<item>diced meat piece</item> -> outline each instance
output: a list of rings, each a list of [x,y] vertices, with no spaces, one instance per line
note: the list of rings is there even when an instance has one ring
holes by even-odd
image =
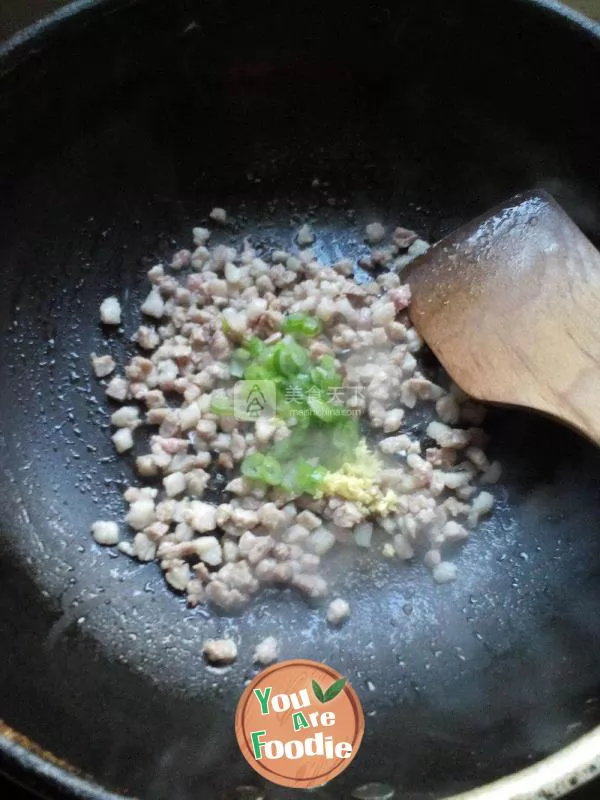
[[[396,432],[401,428],[405,415],[404,410],[395,408],[386,412],[383,421],[383,431],[387,434]]]
[[[410,287],[408,284],[404,284],[390,291],[389,296],[395,307],[397,312],[399,312],[405,309],[410,305],[411,297],[412,297]]]
[[[153,455],[151,454],[141,456],[136,459],[136,469],[139,475],[143,477],[152,477],[157,475],[159,470]]]
[[[453,497],[448,497],[442,504],[443,507],[451,517],[456,517],[468,514],[471,508],[466,504],[459,501]]]
[[[147,277],[151,284],[157,285],[157,286],[161,284],[165,277],[164,268],[162,264],[157,264],[150,269],[147,273]]]
[[[150,487],[145,487],[143,488],[131,486],[126,489],[123,495],[125,501],[130,504],[139,501],[137,500],[147,499],[154,500],[158,494],[157,490]]]
[[[354,538],[357,546],[365,548],[370,548],[372,543],[373,525],[371,522],[365,522],[358,526],[357,526],[354,532]]]
[[[311,533],[306,546],[311,552],[319,556],[323,556],[333,548],[337,540],[335,534],[327,528],[321,526]]]
[[[297,242],[300,247],[307,247],[311,245],[315,240],[315,236],[311,228],[308,224],[304,224],[299,230],[296,238]]]
[[[440,422],[431,422],[427,429],[427,435],[435,441],[441,448],[461,449],[467,446],[470,442],[471,438],[468,432],[464,430],[452,428]]]
[[[335,525],[341,528],[351,528],[363,521],[364,515],[353,502],[343,502],[335,511],[332,518]]]
[[[256,647],[254,651],[253,658],[254,663],[266,666],[277,661],[279,652],[279,644],[277,638],[270,636],[260,642]]]
[[[193,403],[180,409],[178,415],[178,420],[181,430],[185,432],[196,428],[200,421],[200,410],[197,404]]]
[[[140,326],[134,336],[134,339],[141,348],[145,350],[154,350],[160,345],[160,337],[156,329],[150,326]]]
[[[432,570],[440,564],[442,560],[441,551],[434,549],[428,551],[425,555],[423,559],[423,563],[427,568]]]
[[[453,472],[441,472],[439,473],[445,485],[448,489],[455,490],[467,485],[473,476],[471,472],[467,471],[457,471]]]
[[[119,401],[124,401],[128,397],[129,383],[125,378],[116,376],[117,377],[112,378],[106,389],[106,394],[113,399]]]
[[[232,523],[241,530],[248,530],[256,527],[259,523],[259,517],[257,511],[248,510],[237,508],[232,511],[231,518]]]
[[[140,356],[136,356],[130,361],[125,370],[127,378],[131,381],[137,382],[146,380],[152,372],[154,368],[154,364],[150,359]]]
[[[393,237],[394,242],[397,248],[401,250],[405,250],[418,240],[418,236],[414,231],[401,227],[397,227],[394,232]]]
[[[147,527],[155,521],[156,517],[155,505],[152,499],[143,497],[132,503],[125,519],[128,525],[135,530],[142,530]]]
[[[444,584],[456,581],[458,572],[456,565],[443,561],[433,568],[433,577],[436,583],[440,584]]]
[[[379,326],[386,327],[392,323],[395,319],[396,313],[396,308],[394,302],[383,302],[383,301],[376,304],[372,307],[372,321],[374,326]]]
[[[198,435],[204,439],[209,440],[215,436],[217,432],[217,426],[215,420],[206,419],[202,419],[197,423],[196,430]]]
[[[369,245],[375,245],[379,244],[384,240],[386,233],[384,226],[377,221],[366,226],[365,231],[365,239]]]
[[[203,247],[208,241],[211,235],[211,231],[209,229],[201,227],[195,227],[192,231],[194,244],[198,247]],[[192,253],[192,258],[194,255]]]
[[[133,543],[133,555],[139,560],[145,562],[149,562],[155,559],[157,547],[155,542],[143,532],[140,532],[135,535]]]
[[[203,583],[197,579],[191,579],[186,587],[187,599],[187,603],[190,608],[195,608],[205,600],[205,591]]]
[[[161,408],[166,406],[166,401],[163,392],[157,389],[154,389],[149,391],[145,394],[144,401],[149,409]]]
[[[134,443],[131,431],[129,428],[120,428],[111,438],[118,453],[123,453],[129,450],[133,447]]]
[[[409,246],[408,252],[411,257],[415,258],[426,253],[430,249],[430,245],[426,241],[421,239],[418,239]]]
[[[197,468],[189,471],[186,475],[186,486],[189,494],[196,497],[200,497],[203,495],[210,480],[210,474],[203,469]]]
[[[116,427],[121,428],[127,428],[134,429],[141,424],[139,417],[139,408],[136,406],[123,406],[111,415],[111,424]]]
[[[292,585],[310,598],[315,599],[323,597],[328,593],[328,585],[324,578],[318,575],[310,574],[298,574],[293,576],[292,581]]]
[[[239,549],[238,545],[233,540],[229,539],[223,539],[222,546],[223,560],[227,563],[233,562],[237,561],[240,556]]]
[[[278,509],[274,503],[267,503],[258,508],[258,519],[260,524],[268,531],[273,532],[284,526],[288,518],[285,511]]]
[[[237,610],[244,607],[249,601],[250,597],[236,589],[233,589],[223,582],[219,580],[214,580],[206,586],[206,596],[209,601],[219,607],[228,611]]]
[[[404,434],[396,437],[391,437],[384,439],[379,442],[379,446],[383,453],[390,454],[403,454],[407,452],[411,449],[412,443],[411,438]]]
[[[455,521],[451,520],[446,523],[442,529],[442,533],[446,541],[451,542],[461,541],[469,537],[469,533],[466,528]]]
[[[500,462],[494,461],[484,473],[481,478],[481,482],[484,484],[496,484],[499,480],[501,476],[502,472],[502,468]]]
[[[198,556],[202,561],[210,566],[217,566],[221,564],[223,560],[223,553],[221,545],[218,539],[213,536],[203,536],[193,541],[195,550]]]
[[[231,664],[237,659],[238,651],[236,643],[231,639],[209,639],[204,642],[202,648],[203,654],[210,664],[224,665]]]
[[[220,207],[216,207],[212,209],[209,215],[210,219],[214,222],[220,225],[226,225],[228,220],[228,216],[226,210]]]
[[[414,549],[403,534],[396,534],[393,543],[395,554],[402,560],[409,560],[413,558],[414,554]]]
[[[227,563],[222,567],[217,574],[217,579],[221,582],[225,583],[229,588],[236,590],[247,596],[255,593],[259,587],[259,582],[253,574],[247,561],[241,560],[234,563]]]
[[[284,542],[291,544],[300,544],[305,541],[306,541],[309,535],[309,531],[301,525],[295,524],[286,530],[283,535]]]
[[[308,510],[304,510],[297,516],[296,521],[297,523],[302,526],[309,531],[313,531],[321,526],[322,522],[320,518],[315,514]]]
[[[421,376],[416,376],[407,380],[402,384],[401,391],[401,400],[403,404],[409,408],[414,408],[418,399],[426,401],[438,400],[443,394],[443,390],[431,381]]]
[[[327,621],[333,626],[339,626],[349,618],[351,611],[350,606],[347,601],[341,598],[335,598],[329,605],[327,611]]]
[[[102,323],[109,325],[113,325],[117,326],[121,324],[121,307],[117,297],[112,296],[105,299],[100,306],[100,316]]]
[[[407,330],[406,337],[406,344],[408,349],[410,353],[414,354],[419,352],[423,345],[423,341],[414,327]]]
[[[105,377],[112,373],[116,367],[116,363],[111,355],[105,354],[107,355],[98,356],[93,352],[91,358],[92,365],[95,375],[99,378]]]
[[[481,492],[472,503],[468,518],[469,524],[472,526],[477,525],[479,518],[488,514],[492,511],[495,503],[495,499],[493,495],[488,492]]]
[[[192,501],[184,515],[184,521],[188,523],[193,529],[200,533],[210,532],[216,529],[217,508],[210,504],[200,501]]]
[[[174,254],[170,267],[174,270],[179,270],[186,267],[190,266],[191,262],[192,252],[186,249],[183,249]]]
[[[277,422],[272,419],[259,418],[255,424],[255,435],[257,443],[261,445],[266,445],[272,438],[277,428]]]
[[[256,565],[266,558],[270,553],[275,543],[271,536],[262,536],[256,538],[256,542],[247,555],[248,562],[252,565]]]
[[[460,416],[460,408],[454,396],[450,394],[442,397],[436,402],[436,411],[441,421],[449,425],[453,425],[458,423]]]
[[[163,479],[163,485],[168,497],[175,497],[185,491],[186,487],[186,476],[181,472],[175,472],[170,474]]]
[[[246,531],[240,538],[238,543],[239,551],[242,556],[247,556],[254,546],[258,538],[251,531]]]
[[[117,523],[110,521],[97,521],[91,526],[92,535],[94,539],[98,544],[106,546],[113,546],[119,543],[119,529]]]
[[[168,534],[169,530],[169,525],[165,523],[160,521],[156,521],[147,527],[142,530],[151,540],[155,542],[159,542],[162,538]]]
[[[319,555],[311,553],[303,553],[297,563],[299,573],[316,574],[319,569],[321,560]]]
[[[465,455],[480,471],[485,472],[489,466],[489,462],[485,453],[481,448],[475,447],[469,447],[466,451]]]
[[[413,354],[405,349],[402,361],[402,376],[405,378],[409,378],[415,373],[417,366],[417,362]]]
[[[169,569],[165,573],[165,578],[168,584],[175,590],[181,592],[185,592],[191,579],[191,573],[189,565],[184,562],[176,565]]]
[[[165,313],[165,304],[159,289],[156,287],[151,290],[141,307],[142,313],[160,320]]]

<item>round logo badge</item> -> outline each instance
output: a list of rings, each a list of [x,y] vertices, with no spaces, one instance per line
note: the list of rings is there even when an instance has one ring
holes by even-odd
[[[326,784],[347,768],[356,755],[364,733],[364,717],[358,696],[343,676],[329,666],[308,660],[295,660],[279,663],[260,673],[246,688],[238,705],[235,723],[237,740],[243,755],[256,772],[273,783],[287,787],[310,789]]]

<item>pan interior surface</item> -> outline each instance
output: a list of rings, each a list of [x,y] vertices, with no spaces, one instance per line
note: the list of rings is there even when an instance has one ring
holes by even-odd
[[[90,374],[89,353],[110,350],[121,364],[130,353],[148,267],[189,243],[191,226],[201,224],[214,204],[227,208],[237,223],[222,242],[251,234],[258,249],[291,244],[298,224],[313,219],[324,260],[366,253],[360,231],[372,220],[412,227],[431,241],[516,191],[536,186],[549,189],[593,239],[600,234],[597,197],[599,110],[588,103],[579,75],[595,86],[600,72],[598,40],[537,5],[507,0],[496,7],[492,26],[488,6],[474,1],[341,4],[303,1],[293,4],[148,0],[143,3],[101,3],[61,22],[5,54],[0,65],[0,268],[3,282],[0,294],[0,601],[0,718],[111,790],[146,798],[236,797],[235,787],[261,784],[239,755],[233,733],[234,706],[255,669],[250,661],[255,644],[269,634],[280,639],[282,657],[324,660],[347,676],[361,698],[366,718],[365,742],[351,767],[318,797],[341,797],[371,780],[392,785],[405,800],[426,800],[464,791],[526,766],[570,743],[600,722],[600,506],[598,450],[571,432],[520,411],[496,410],[489,414],[494,453],[505,465],[496,513],[454,557],[461,573],[457,584],[439,588],[422,566],[391,564],[361,553],[342,553],[336,564],[336,593],[350,600],[354,615],[340,631],[328,630],[323,613],[287,591],[264,595],[240,618],[189,609],[165,587],[158,566],[133,563],[93,544],[88,530],[95,519],[123,517],[122,488],[136,480],[130,459],[114,457],[103,390]],[[199,651],[204,638],[230,634],[240,642],[240,660],[225,673],[206,669]],[[125,306],[124,335],[105,333],[98,324],[98,303],[115,293]],[[294,797],[294,793],[268,786],[267,798]]]

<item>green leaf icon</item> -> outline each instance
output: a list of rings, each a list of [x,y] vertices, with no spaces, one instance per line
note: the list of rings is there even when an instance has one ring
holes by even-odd
[[[343,689],[346,683],[346,678],[341,678],[333,683],[326,691],[324,697],[324,702],[328,702],[334,699],[338,696]]]
[[[316,698],[322,703],[326,702],[325,701],[325,696],[320,686],[317,681],[313,679],[312,682],[312,688]]]

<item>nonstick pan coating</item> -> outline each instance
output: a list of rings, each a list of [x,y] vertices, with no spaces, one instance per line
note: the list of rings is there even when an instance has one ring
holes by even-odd
[[[495,3],[494,27],[478,2],[336,3],[159,2],[141,3],[107,3],[79,12],[5,54],[0,82],[1,149],[0,240],[0,446],[0,718],[108,789],[152,799],[234,796],[235,786],[261,784],[239,756],[233,734],[234,707],[252,671],[251,650],[267,634],[282,641],[282,657],[324,660],[346,675],[361,696],[367,720],[365,743],[350,769],[321,795],[340,798],[368,780],[391,784],[408,800],[446,796],[513,772],[576,739],[600,721],[600,531],[599,452],[575,434],[524,412],[497,410],[490,415],[493,451],[505,466],[496,513],[454,557],[461,573],[457,584],[437,589],[423,567],[388,564],[355,553],[340,555],[336,590],[353,604],[353,617],[341,631],[328,631],[323,614],[287,591],[262,596],[244,616],[230,618],[187,608],[165,587],[157,565],[138,565],[94,545],[88,532],[92,520],[123,515],[122,487],[135,480],[131,459],[113,456],[106,403],[89,367],[88,353],[108,349],[124,362],[149,266],[189,240],[190,227],[201,222],[215,203],[226,207],[237,220],[236,238],[250,232],[261,246],[291,243],[296,222],[315,218],[322,256],[362,255],[361,229],[367,221],[403,222],[431,240],[512,193],[534,185],[549,188],[590,235],[597,238],[598,110],[586,102],[579,76],[598,86],[600,54],[595,36],[530,3]],[[240,661],[224,674],[206,669],[199,651],[204,637],[228,633],[240,642]],[[124,336],[104,332],[98,324],[98,304],[114,292],[126,308]],[[293,794],[269,786],[268,798]]]

